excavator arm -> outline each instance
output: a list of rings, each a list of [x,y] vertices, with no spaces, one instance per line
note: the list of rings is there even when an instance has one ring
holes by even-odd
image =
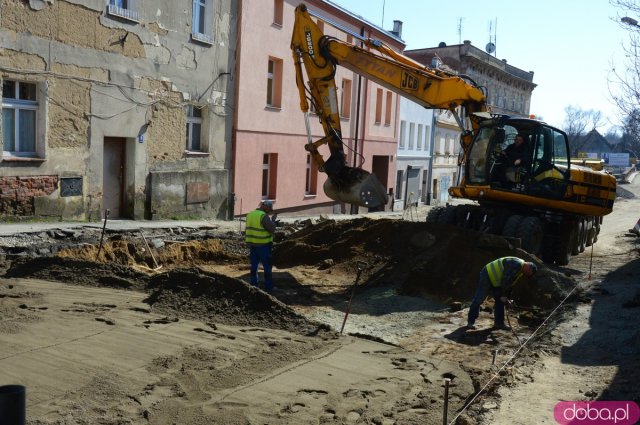
[[[427,108],[450,110],[454,113],[463,132],[462,146],[465,152],[472,142],[472,132],[465,131],[463,123],[456,113],[458,107],[463,106],[465,116],[471,119],[472,129],[476,131],[481,113],[487,111],[485,94],[474,84],[456,75],[439,70],[430,69],[415,61],[396,52],[378,40],[364,38],[345,30],[361,40],[365,48],[355,46],[324,34],[313,20],[305,5],[301,4],[296,9],[291,45],[296,72],[296,81],[300,96],[300,106],[305,115],[308,139],[305,149],[310,152],[320,170],[326,172],[328,176],[324,189],[329,198],[362,206],[375,207],[386,203],[388,199],[385,189],[375,176],[361,169],[347,165],[341,131],[335,77],[336,67],[340,65],[381,85]],[[314,142],[311,138],[309,120],[309,102],[313,103],[326,136]],[[317,149],[324,144],[329,145],[330,157],[325,161]],[[305,85],[305,72],[308,80]]]

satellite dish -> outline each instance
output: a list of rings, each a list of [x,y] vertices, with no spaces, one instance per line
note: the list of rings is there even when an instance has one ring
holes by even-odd
[[[496,50],[496,47],[494,43],[491,42],[487,43],[487,44],[485,48],[487,52],[491,54],[492,53]]]

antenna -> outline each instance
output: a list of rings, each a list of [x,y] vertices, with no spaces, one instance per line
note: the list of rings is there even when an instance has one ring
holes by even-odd
[[[383,0],[382,7],[382,19],[381,28],[385,29],[384,28],[384,23],[385,7],[385,0]]]
[[[493,22],[489,21],[489,41],[486,46],[485,48],[486,52],[490,54],[495,52],[496,50],[496,46],[495,42],[492,42],[492,34]]]
[[[458,19],[458,27],[457,27],[459,38],[459,44],[463,43],[462,42],[462,35],[461,37],[462,31],[462,23],[463,19],[464,18],[460,17]]]

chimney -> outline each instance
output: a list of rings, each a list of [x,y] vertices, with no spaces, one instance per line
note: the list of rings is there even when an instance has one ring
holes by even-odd
[[[393,29],[392,33],[396,35],[401,39],[402,39],[402,28],[403,22],[398,20],[394,20],[393,23]]]

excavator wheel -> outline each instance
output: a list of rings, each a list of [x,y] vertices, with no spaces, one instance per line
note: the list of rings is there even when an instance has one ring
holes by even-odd
[[[576,230],[577,226],[571,224],[564,226],[555,245],[554,258],[557,265],[563,266],[568,264],[570,260],[573,248],[576,242]]]
[[[580,223],[581,223],[581,230],[578,249],[580,253],[584,252],[586,247],[587,236],[588,232],[587,223],[586,219],[582,219]]]
[[[541,249],[544,235],[543,232],[543,226],[540,220],[536,217],[525,217],[519,224],[516,234],[516,237],[521,239],[521,248],[532,254],[537,255],[539,254]]]
[[[456,211],[455,207],[447,206],[443,208],[443,210],[438,217],[437,223],[444,224],[456,225]]]
[[[580,249],[581,243],[584,227],[582,220],[577,220],[575,224],[571,226],[575,228],[575,238],[571,254],[573,255],[577,255],[581,252]]]
[[[437,223],[438,221],[439,215],[443,212],[445,207],[439,206],[430,209],[427,214],[426,218],[426,222],[429,223]]]
[[[502,231],[502,235],[506,237],[510,237],[514,238],[517,237],[518,229],[520,225],[524,218],[523,216],[517,215],[510,215],[506,221]]]

